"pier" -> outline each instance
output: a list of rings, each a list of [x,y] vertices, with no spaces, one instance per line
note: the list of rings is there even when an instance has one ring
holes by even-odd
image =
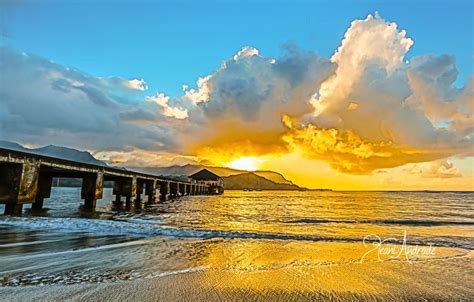
[[[5,204],[4,215],[21,215],[24,204],[32,204],[33,210],[42,210],[44,199],[50,197],[53,179],[58,177],[65,178],[82,178],[81,197],[85,209],[95,209],[97,199],[101,199],[103,195],[104,181],[113,181],[113,193],[115,197],[115,202],[119,203],[125,201],[128,205],[132,202],[141,202],[143,192],[146,197],[146,201],[150,203],[171,199],[186,195],[194,195],[215,194],[215,189],[202,180],[190,178],[180,178],[168,177],[137,172],[115,167],[102,166],[85,163],[13,150],[0,148],[0,204]]]

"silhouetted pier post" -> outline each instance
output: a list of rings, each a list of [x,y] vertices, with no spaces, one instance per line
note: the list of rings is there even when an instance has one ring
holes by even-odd
[[[182,183],[180,185],[181,188],[180,189],[181,196],[183,196],[187,195],[186,184]]]
[[[157,181],[158,180],[147,180],[145,189],[145,193],[148,197],[148,203],[154,203],[156,199]]]
[[[50,198],[52,186],[53,177],[49,174],[45,174],[40,172],[38,182],[37,191],[35,201],[32,205],[33,210],[41,210],[43,209],[44,199],[46,198]]]
[[[186,191],[186,195],[191,195],[191,185],[189,184],[185,184]]]
[[[122,200],[121,200],[123,189],[122,190],[123,184],[121,180],[115,180],[113,184],[113,193],[115,196],[115,202],[117,203],[121,203]]]
[[[36,159],[29,159],[20,164],[8,164],[0,166],[0,192],[0,197],[5,204],[5,215],[22,215],[23,203],[31,202],[35,199],[37,190],[40,164]]]
[[[124,196],[125,198],[126,205],[128,208],[131,204],[132,198],[134,198],[137,194],[137,180],[135,176],[133,176],[129,178],[122,178],[115,180],[114,181],[113,194],[117,195],[116,196],[116,202],[120,203],[121,201],[121,197]]]
[[[133,177],[129,179],[125,182],[124,191],[125,191],[126,203],[127,207],[129,207],[133,198],[136,197],[137,189],[137,180],[136,176],[133,176]]]
[[[159,182],[160,188],[160,199],[161,201],[165,201],[168,200],[170,192],[170,182],[165,181],[163,182]]]
[[[137,179],[136,186],[136,195],[135,202],[141,202],[141,194],[143,193],[144,185],[144,181],[141,179]]]
[[[170,198],[176,198],[178,195],[178,183],[175,182],[171,182],[170,185]]]
[[[96,205],[96,200],[102,198],[103,194],[103,183],[104,179],[103,175],[103,171],[99,171],[98,173],[91,174],[87,174],[83,177],[81,193],[81,198],[84,199],[84,208],[89,209],[95,209]]]

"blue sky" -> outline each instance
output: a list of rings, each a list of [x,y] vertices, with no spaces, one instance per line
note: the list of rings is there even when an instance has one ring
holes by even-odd
[[[152,92],[159,91],[172,96],[180,95],[182,83],[193,87],[198,77],[207,75],[242,47],[248,45],[256,47],[266,56],[278,56],[282,44],[291,42],[304,49],[315,51],[328,58],[339,45],[344,33],[353,19],[362,19],[377,10],[384,19],[396,22],[416,42],[407,56],[422,54],[454,54],[460,74],[457,85],[464,84],[473,69],[473,1],[237,1],[101,1],[100,5],[92,1],[50,1],[23,1],[18,4],[4,8],[2,15],[5,36],[2,43],[17,49],[39,55],[64,65],[75,67],[96,76],[119,76],[125,78],[145,78]]]

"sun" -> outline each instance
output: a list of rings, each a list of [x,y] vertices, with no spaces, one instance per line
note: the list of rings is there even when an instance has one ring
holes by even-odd
[[[259,165],[262,161],[262,160],[256,157],[241,157],[231,162],[226,164],[226,166],[234,169],[241,170],[251,171],[255,171],[258,169]]]

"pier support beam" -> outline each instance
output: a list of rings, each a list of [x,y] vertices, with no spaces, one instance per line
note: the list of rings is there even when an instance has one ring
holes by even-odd
[[[148,203],[154,203],[156,200],[157,181],[158,180],[149,180],[146,182],[145,193],[148,197]]]
[[[81,193],[81,198],[85,200],[84,203],[84,209],[95,209],[96,205],[96,200],[102,198],[103,194],[103,181],[104,183],[103,171],[99,171],[98,173],[90,174],[86,174],[83,178]]]
[[[177,197],[179,192],[178,187],[179,187],[178,183],[172,182],[170,184],[170,196],[172,199]]]
[[[185,184],[181,183],[178,186],[178,195],[181,196],[185,195],[186,193],[186,188]]]
[[[136,184],[136,195],[135,202],[141,202],[141,194],[143,193],[144,185],[144,181],[141,179],[137,179]]]
[[[165,201],[168,200],[170,192],[170,183],[168,182],[159,182],[160,190],[160,199],[161,201]]]
[[[121,180],[114,180],[113,187],[113,193],[115,196],[115,202],[117,203],[121,203],[121,200],[123,192],[122,187],[123,185]]]
[[[116,201],[121,202],[121,198],[124,196],[126,200],[126,205],[128,208],[131,204],[132,198],[136,197],[137,191],[137,180],[135,176],[134,177],[128,178],[123,178],[114,181],[114,185],[113,192],[116,196]]]
[[[35,201],[32,205],[32,209],[38,211],[43,209],[44,199],[46,198],[50,198],[53,178],[52,175],[48,174],[44,174],[40,172],[38,182],[37,192],[36,196]]]
[[[27,159],[21,164],[2,164],[0,167],[0,175],[3,175],[0,179],[0,202],[5,204],[5,215],[21,215],[24,202],[25,203],[31,203],[36,197],[39,173],[40,162],[34,159]]]
[[[186,195],[191,195],[191,185],[190,184],[186,184],[185,186],[186,190]]]
[[[11,215],[20,216],[22,215],[23,205],[24,204],[18,203],[8,202],[10,203],[6,203],[5,206],[4,215]]]

